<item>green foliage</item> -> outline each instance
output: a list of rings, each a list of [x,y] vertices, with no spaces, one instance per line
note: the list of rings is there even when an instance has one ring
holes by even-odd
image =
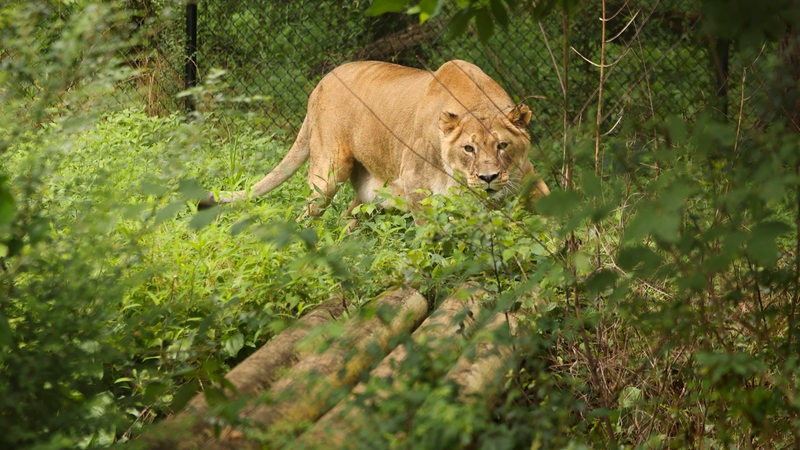
[[[74,2],[72,14],[59,2],[14,2],[1,6],[0,141],[0,446],[11,448],[101,448],[138,436],[144,427],[183,406],[202,384],[211,399],[220,392],[223,374],[296,317],[323,301],[340,296],[357,305],[400,283],[414,286],[436,302],[464,281],[477,282],[488,291],[491,309],[519,313],[522,332],[474,336],[475,342],[513,343],[520,358],[492,403],[462,404],[444,377],[456,355],[431,356],[419,347],[399,369],[400,394],[372,406],[374,423],[362,429],[378,446],[423,448],[792,447],[800,440],[798,332],[800,137],[788,129],[779,92],[744,83],[741,109],[733,121],[693,104],[685,117],[638,114],[599,139],[591,126],[566,128],[565,137],[536,144],[537,169],[546,174],[560,171],[539,161],[558,161],[571,175],[561,188],[548,176],[553,193],[536,204],[536,213],[523,210],[515,199],[495,206],[479,194],[458,192],[385,211],[363,204],[355,229],[343,215],[350,191],[344,188],[324,217],[295,222],[309,189],[299,175],[263,200],[197,212],[192,205],[206,187],[245,188],[278,162],[287,148],[278,135],[265,134],[258,117],[224,110],[229,100],[214,76],[188,95],[210,100],[208,111],[189,121],[180,116],[150,117],[139,107],[110,111],[98,107],[132,71],[117,56],[128,43],[103,38],[129,21],[124,11],[94,2]],[[515,20],[514,2],[460,2],[481,31]],[[661,93],[634,92],[658,103],[673,97],[669,77],[654,70],[653,85]],[[779,79],[786,62],[774,54],[764,55],[763,79]],[[372,12],[409,10],[408,2],[374,2]],[[409,12],[435,15],[444,2],[418,2]],[[260,23],[258,17],[219,18],[242,26]],[[590,83],[594,72],[572,75],[571,83]],[[574,110],[587,99],[569,99],[562,105]],[[243,405],[222,405],[230,418]],[[286,440],[265,430],[265,442]],[[704,2],[708,15],[722,3]],[[255,47],[254,56],[272,50]],[[594,161],[596,143],[602,158]]]
[[[761,46],[764,41],[775,41],[783,36],[787,28],[797,23],[800,18],[800,5],[791,0],[776,0],[760,7],[750,2],[738,0],[703,0],[700,4],[703,15],[707,18],[705,25],[709,33],[714,36],[734,41],[744,49],[756,49]]]
[[[798,168],[797,134],[788,134],[779,126],[769,130],[750,129],[752,139],[735,142],[732,125],[702,118],[687,130],[674,126],[657,132],[660,142],[671,142],[669,158],[660,159],[657,171],[633,170],[635,160],[627,150],[614,151],[616,138],[605,139],[609,158],[626,168],[619,181],[611,171],[598,187],[595,175],[576,170],[576,188],[541,201],[542,211],[564,225],[563,232],[576,233],[582,243],[567,261],[568,270],[575,274],[568,297],[583,319],[572,325],[568,319],[557,332],[563,336],[561,351],[575,352],[574,364],[583,363],[613,379],[607,382],[573,369],[567,374],[590,382],[589,408],[608,417],[615,438],[633,446],[666,439],[692,446],[701,440],[714,445],[743,445],[744,436],[752,436],[764,446],[781,446],[793,441],[798,411],[790,399],[795,397],[796,374],[793,369],[796,349],[796,267]],[[642,435],[640,417],[650,417],[658,424]],[[597,207],[600,198],[612,205],[623,205],[625,210]],[[692,423],[702,417],[707,430],[697,430]],[[682,438],[670,432],[676,429],[691,430]],[[666,404],[681,416],[659,411]],[[630,186],[636,186],[636,200],[630,199]],[[673,391],[675,384],[686,387],[682,393]],[[638,368],[626,374],[619,367]]]
[[[799,136],[780,125],[796,128],[796,81],[787,82],[787,74],[796,74],[796,35],[787,24],[797,22],[796,2],[777,2],[764,9],[742,1],[699,1],[704,34],[732,42],[743,55],[765,50],[764,41],[781,41],[780,52],[769,51],[760,66],[742,69],[743,77],[754,69],[773,84],[769,90],[742,81],[742,99],[736,120],[701,114],[691,105],[689,116],[697,117],[687,125],[681,117],[669,116],[655,126],[635,121],[610,137],[594,138],[603,160],[592,173],[586,131],[572,128],[563,153],[575,159],[563,162],[569,169],[568,188],[538,202],[538,211],[550,217],[563,243],[561,279],[564,304],[556,309],[551,370],[558,376],[562,388],[574,390],[586,406],[573,411],[582,421],[561,421],[580,440],[598,446],[728,446],[782,447],[797,444],[797,350],[798,252]],[[476,31],[486,42],[496,26],[508,26],[503,15],[488,2],[461,2],[450,29],[454,36],[464,32],[472,19]],[[674,98],[667,76],[653,77],[652,91],[643,94],[652,102],[662,92]],[[606,96],[632,95],[604,82]],[[617,59],[613,42],[605,43],[608,60]],[[572,87],[584,80],[572,70]],[[405,11],[421,13],[422,3]],[[639,142],[647,135],[652,137],[645,146]],[[536,324],[548,324],[544,316]]]
[[[343,57],[342,52],[353,47],[366,32],[366,18],[363,13],[363,3],[356,0],[315,2],[308,7],[300,8],[294,2],[267,2],[251,0],[244,2],[216,2],[199,9],[198,21],[204,25],[198,29],[199,51],[205,59],[203,67],[211,69],[207,76],[217,76],[219,80],[219,92],[226,95],[217,95],[214,100],[223,99],[227,102],[246,100],[251,107],[280,118],[280,125],[286,129],[298,129],[304,115],[308,94],[320,78],[331,68],[333,59]],[[198,103],[199,108],[215,108],[214,104]]]
[[[481,41],[485,43],[494,33],[497,26],[507,29],[511,21],[511,17],[520,9],[524,7],[530,7],[538,17],[544,16],[557,7],[569,12],[577,3],[573,0],[554,0],[540,1],[530,5],[518,0],[422,0],[415,2],[404,0],[373,0],[366,12],[367,15],[378,15],[393,12],[402,12],[419,16],[420,22],[424,22],[431,18],[437,17],[442,11],[454,5],[457,11],[451,20],[449,30],[451,37],[456,37],[465,33],[469,24],[473,24]]]

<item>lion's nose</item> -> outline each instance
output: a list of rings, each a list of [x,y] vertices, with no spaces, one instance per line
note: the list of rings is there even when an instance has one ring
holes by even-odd
[[[482,179],[484,181],[488,184],[489,184],[498,177],[498,173],[494,173],[490,174],[482,174],[478,175],[478,178]]]

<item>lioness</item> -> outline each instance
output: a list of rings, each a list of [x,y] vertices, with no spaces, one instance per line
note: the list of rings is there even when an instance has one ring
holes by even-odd
[[[347,178],[355,188],[356,197],[348,212],[360,203],[373,201],[379,190],[385,187],[394,195],[418,201],[421,190],[440,195],[459,184],[502,197],[518,189],[524,176],[533,176],[534,169],[527,155],[531,140],[525,129],[532,117],[528,106],[515,104],[504,90],[478,67],[465,61],[456,60],[447,62],[434,72],[374,61],[348,63],[338,67],[324,77],[310,94],[307,113],[295,142],[277,167],[250,188],[251,195],[258,196],[266,194],[288,179],[310,157],[308,182],[312,190],[306,213],[318,217]],[[247,198],[248,191],[222,193],[217,199],[212,192],[199,205],[205,207]],[[533,190],[534,197],[549,194],[548,186],[539,179]]]

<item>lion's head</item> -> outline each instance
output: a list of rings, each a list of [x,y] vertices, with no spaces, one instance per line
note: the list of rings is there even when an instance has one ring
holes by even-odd
[[[452,176],[461,177],[470,189],[486,191],[490,195],[505,196],[518,190],[523,176],[528,172],[532,172],[531,165],[527,158],[530,141],[529,136],[525,129],[531,119],[531,111],[526,105],[519,105],[504,113],[494,108],[479,109],[458,114],[446,111],[441,114],[439,121],[442,157],[445,167]]]

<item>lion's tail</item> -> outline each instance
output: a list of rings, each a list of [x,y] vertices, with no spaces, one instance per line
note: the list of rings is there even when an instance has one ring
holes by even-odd
[[[249,192],[251,197],[258,197],[266,194],[284,182],[290,177],[308,160],[310,152],[309,142],[310,138],[308,119],[306,118],[303,123],[296,139],[293,145],[278,165],[263,178],[252,186]],[[244,200],[248,198],[248,190],[240,190],[242,191],[221,192],[217,199],[211,191],[207,197],[199,202],[198,207],[204,208],[220,204],[233,202],[239,200]]]

